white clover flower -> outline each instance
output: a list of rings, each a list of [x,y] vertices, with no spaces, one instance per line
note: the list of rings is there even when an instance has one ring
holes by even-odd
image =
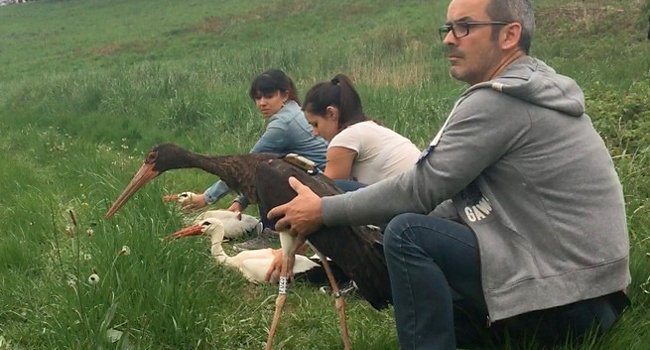
[[[86,253],[83,255],[83,259],[86,261],[88,261],[92,259],[92,255],[88,253]]]
[[[92,285],[97,285],[95,284],[99,283],[100,278],[95,272],[88,277],[88,282]]]
[[[121,249],[119,253],[119,255],[123,255],[126,256],[130,255],[130,248],[126,245],[124,245]]]
[[[86,231],[86,232],[88,236],[92,236],[94,234],[94,230],[92,228],[88,228]]]

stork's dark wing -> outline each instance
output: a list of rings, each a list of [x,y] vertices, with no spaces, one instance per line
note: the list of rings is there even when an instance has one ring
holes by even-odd
[[[357,284],[360,294],[376,309],[385,308],[391,301],[390,283],[381,244],[382,236],[379,230],[363,226],[341,226],[330,228],[326,227],[308,236],[308,240],[317,250],[331,259]],[[256,171],[256,181],[257,193],[261,204],[269,209],[288,202],[297,195],[288,184],[288,177],[293,176],[309,187],[319,196],[333,195],[341,192],[330,179],[322,175],[310,175],[300,168],[280,159],[272,159],[258,164]]]
[[[225,182],[231,190],[242,194],[253,204],[259,203],[255,184],[256,168],[257,164],[264,163],[271,159],[278,159],[280,155],[272,153],[252,153],[244,155],[223,156],[207,159],[211,160],[217,158],[219,159],[219,168],[214,169],[213,173],[217,174],[221,180]]]

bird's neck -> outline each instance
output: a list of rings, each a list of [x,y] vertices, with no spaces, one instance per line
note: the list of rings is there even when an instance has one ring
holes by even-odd
[[[212,242],[211,253],[217,261],[219,263],[226,263],[230,258],[225,252],[222,247],[221,241],[223,240],[219,239],[213,239]]]
[[[213,156],[197,154],[195,159],[194,166],[208,172],[218,176],[223,179],[226,178],[235,178],[239,170],[237,166],[233,166],[233,162],[235,164],[237,163],[235,159],[240,156]]]
[[[259,161],[258,156],[249,154],[244,155],[215,156],[201,155],[197,155],[195,159],[195,166],[205,171],[216,175],[227,184],[230,189],[243,194],[253,203],[257,203],[257,198],[254,185],[255,181],[255,170],[256,166]]]

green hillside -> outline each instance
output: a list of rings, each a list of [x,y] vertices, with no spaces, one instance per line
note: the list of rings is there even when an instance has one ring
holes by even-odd
[[[242,277],[214,263],[206,240],[200,238],[169,242],[161,239],[183,225],[181,212],[160,200],[162,195],[187,190],[203,191],[215,179],[199,171],[169,172],[152,183],[111,220],[103,220],[104,213],[141,164],[145,151],[158,142],[173,142],[204,154],[247,153],[258,137],[264,122],[246,94],[251,78],[269,68],[281,68],[294,78],[302,95],[314,83],[344,72],[354,79],[369,115],[424,147],[435,133],[464,86],[448,77],[448,65],[436,30],[445,20],[447,1],[395,0],[186,0],[44,0],[0,7],[0,194],[0,349],[262,349],[273,312],[276,287],[248,284]],[[634,305],[606,338],[566,349],[645,349],[650,340],[650,159],[650,40],[646,40],[650,0],[537,0],[537,30],[531,53],[580,83],[585,92],[588,112],[609,147],[624,186],[630,232],[633,282],[628,289]],[[292,289],[275,347],[289,349],[341,349],[333,300],[306,283],[297,283]],[[398,349],[392,310],[377,312],[359,297],[348,298],[348,322],[355,349]],[[101,278],[96,285],[87,280],[94,272]],[[227,207],[228,197],[216,204]],[[128,245],[130,254],[119,254]]]

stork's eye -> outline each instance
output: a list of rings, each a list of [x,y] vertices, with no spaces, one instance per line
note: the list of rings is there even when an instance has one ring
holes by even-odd
[[[154,162],[156,158],[157,155],[156,152],[149,152],[147,155],[145,162],[150,163]]]

